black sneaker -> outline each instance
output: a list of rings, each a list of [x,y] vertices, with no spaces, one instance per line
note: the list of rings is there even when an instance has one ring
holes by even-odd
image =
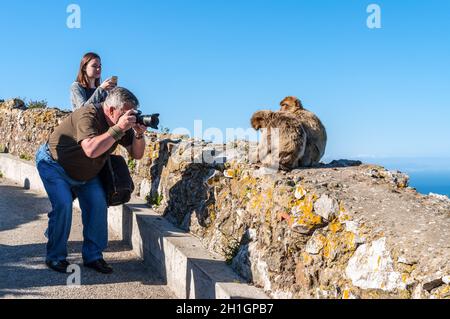
[[[61,261],[46,261],[46,265],[51,269],[58,272],[63,273],[67,273],[67,268],[69,267],[70,263],[65,260]]]
[[[84,263],[84,266],[95,270],[98,272],[105,274],[111,274],[113,271],[112,267],[108,265],[104,259],[98,259],[98,260],[88,263]]]

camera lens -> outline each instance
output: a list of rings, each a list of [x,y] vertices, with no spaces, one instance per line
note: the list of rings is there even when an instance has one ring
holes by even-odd
[[[142,113],[140,110],[136,112],[136,121],[137,123],[154,129],[158,129],[159,119],[158,120],[159,114],[146,115],[142,115]]]

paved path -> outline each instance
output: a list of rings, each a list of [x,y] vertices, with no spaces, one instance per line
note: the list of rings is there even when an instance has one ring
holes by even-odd
[[[45,195],[35,193],[25,190],[12,182],[0,177],[0,298],[139,298],[151,299],[162,298],[174,298],[173,294],[161,279],[145,269],[141,260],[131,251],[129,247],[120,241],[110,232],[110,245],[104,255],[105,259],[114,267],[114,273],[110,275],[103,275],[81,266],[81,287],[70,287],[66,284],[68,275],[57,273],[47,268],[44,263],[46,239],[43,234],[47,226],[47,214],[50,210],[50,204]],[[72,230],[69,242],[69,262],[82,265],[81,253],[82,235],[81,216],[79,212],[74,212]]]

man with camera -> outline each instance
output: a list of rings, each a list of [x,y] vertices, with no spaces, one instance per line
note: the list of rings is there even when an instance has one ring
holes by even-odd
[[[107,203],[104,189],[98,176],[109,156],[119,144],[125,147],[132,158],[139,159],[143,158],[145,148],[144,133],[148,126],[156,128],[158,123],[158,115],[150,116],[142,116],[136,110],[139,105],[137,98],[125,88],[117,87],[112,90],[103,104],[86,106],[75,111],[62,122],[51,135],[47,144],[42,145],[36,155],[36,165],[52,205],[52,210],[49,215],[46,263],[48,267],[56,271],[65,273],[69,264],[67,260],[67,243],[71,229],[73,196],[77,196],[82,210],[83,232],[84,240],[82,250],[84,265],[99,272],[107,274],[112,272],[112,268],[104,261],[102,252],[106,249],[108,240],[107,209]]]

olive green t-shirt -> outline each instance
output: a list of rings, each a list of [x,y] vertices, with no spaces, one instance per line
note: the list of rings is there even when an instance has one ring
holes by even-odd
[[[80,181],[88,181],[98,175],[107,160],[107,156],[116,150],[118,143],[126,147],[132,144],[133,138],[133,130],[128,130],[123,138],[112,146],[109,151],[97,158],[92,159],[86,156],[81,146],[81,142],[86,139],[95,137],[104,134],[110,128],[105,118],[101,105],[96,106],[92,104],[76,110],[64,120],[55,130],[51,135],[48,142],[49,149],[54,160],[60,164],[71,178]]]

